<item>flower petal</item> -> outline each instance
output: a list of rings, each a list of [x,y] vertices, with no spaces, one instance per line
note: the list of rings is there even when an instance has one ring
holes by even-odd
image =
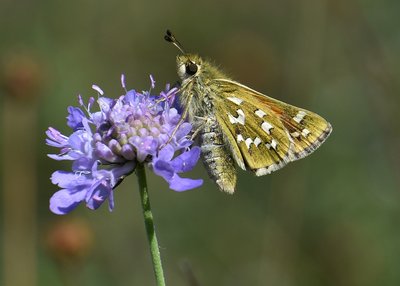
[[[104,201],[108,198],[109,198],[110,194],[112,191],[112,189],[106,180],[102,180],[95,185],[90,197],[86,199],[86,206],[91,209],[94,210],[101,206]]]
[[[68,112],[69,114],[67,117],[67,125],[75,131],[78,129],[83,128],[82,120],[85,118],[85,114],[83,112],[80,108],[76,107],[69,106],[68,108]]]
[[[174,170],[170,163],[166,161],[161,160],[157,160],[153,165],[153,170],[155,174],[162,177],[167,181],[169,181],[174,175]]]
[[[172,160],[171,164],[175,172],[180,173],[189,171],[193,169],[197,163],[198,160],[201,152],[200,148],[196,146],[197,147],[194,147],[189,151],[184,152],[180,155]]]
[[[169,161],[173,158],[174,152],[174,148],[169,144],[168,144],[160,150],[158,154],[157,159],[165,161]]]
[[[47,137],[49,137],[46,140],[46,144],[53,147],[62,148],[68,146],[68,137],[62,134],[57,130],[51,127],[50,126],[46,132]]]
[[[184,178],[178,177],[180,176],[176,174],[167,182],[169,182],[169,186],[171,190],[178,191],[178,192],[190,190],[198,187],[202,185],[204,180],[200,179],[196,179]]]
[[[95,148],[95,152],[97,156],[109,162],[115,163],[118,162],[122,162],[123,160],[113,153],[111,149],[103,143],[101,142],[96,142]]]
[[[76,158],[71,156],[67,153],[68,154],[47,154],[48,157],[52,159],[57,161],[68,160],[76,160]]]
[[[90,170],[93,165],[93,164],[95,161],[95,159],[86,157],[82,157],[78,159],[77,159],[73,162],[72,169],[73,171],[77,172]]]
[[[176,139],[179,140],[183,137],[187,135],[191,130],[192,129],[192,125],[190,123],[186,122],[184,122],[180,127],[176,133]]]
[[[50,210],[54,213],[59,215],[63,215],[68,213],[77,207],[77,206],[80,202],[84,200],[86,192],[83,190],[77,192],[73,192],[70,190],[66,189],[62,189],[54,194],[53,195],[50,200]]]
[[[72,189],[77,187],[78,186],[84,187],[86,186],[90,186],[92,183],[92,179],[83,172],[81,174],[77,173],[62,171],[57,171],[52,174],[51,179],[52,183],[59,186],[61,188]]]

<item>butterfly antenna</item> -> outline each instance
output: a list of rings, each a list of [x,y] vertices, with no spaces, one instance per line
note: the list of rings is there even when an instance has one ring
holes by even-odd
[[[184,54],[185,54],[184,50],[183,50],[182,46],[169,29],[168,31],[167,29],[165,37],[164,38],[166,41],[171,43],[175,46]]]

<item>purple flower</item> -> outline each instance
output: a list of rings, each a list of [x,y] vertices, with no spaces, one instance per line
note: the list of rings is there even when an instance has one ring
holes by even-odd
[[[200,147],[189,148],[193,142],[188,138],[192,125],[186,122],[180,125],[175,135],[170,138],[181,117],[177,110],[172,106],[177,91],[176,87],[170,90],[169,86],[157,97],[145,92],[140,93],[133,90],[126,91],[126,94],[114,99],[103,97],[104,92],[97,85],[92,86],[101,96],[97,100],[99,111],[91,111],[96,99],[90,98],[86,106],[79,95],[80,107],[68,107],[67,125],[74,131],[71,135],[66,136],[50,126],[46,132],[46,144],[59,149],[59,153],[47,155],[54,160],[72,160],[72,171],[57,171],[52,174],[50,181],[62,189],[54,194],[50,200],[50,210],[57,214],[66,214],[75,208],[80,202],[85,201],[88,208],[97,209],[102,203],[108,199],[110,212],[114,207],[113,190],[125,177],[133,172],[137,164],[146,164],[158,175],[165,179],[169,184],[170,189],[177,191],[183,191],[192,189],[202,185],[203,181],[180,177],[179,174],[189,171],[196,165],[200,154]],[[121,76],[122,85],[125,90],[124,76]],[[151,76],[152,89],[155,82]]]

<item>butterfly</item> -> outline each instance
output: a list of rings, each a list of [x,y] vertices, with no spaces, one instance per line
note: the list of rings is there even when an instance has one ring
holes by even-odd
[[[257,177],[269,174],[280,169],[290,162],[303,158],[315,151],[328,137],[332,131],[332,125],[317,114],[302,108],[299,108],[267,96],[229,78],[215,66],[208,61],[195,54],[185,53],[181,45],[168,29],[164,39],[176,46],[182,53],[176,57],[178,75],[181,81],[179,99],[183,108],[182,123],[187,117],[194,127],[194,133],[199,139],[203,161],[209,175],[216,183],[221,191],[231,194],[235,192],[237,177],[236,165],[243,170],[251,170]]]

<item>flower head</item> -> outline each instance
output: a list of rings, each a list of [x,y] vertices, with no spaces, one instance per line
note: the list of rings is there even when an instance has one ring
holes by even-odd
[[[104,92],[96,85],[92,86],[101,96],[97,99],[98,111],[91,111],[96,101],[91,97],[86,105],[79,95],[79,102],[81,107],[68,107],[67,125],[74,131],[70,136],[66,136],[50,126],[46,132],[47,136],[46,144],[60,149],[58,154],[47,155],[54,160],[72,160],[72,171],[57,171],[52,174],[51,182],[62,189],[55,193],[50,200],[50,210],[57,214],[66,214],[75,208],[80,202],[85,201],[88,208],[96,209],[108,198],[110,211],[114,208],[113,190],[126,176],[133,172],[137,164],[146,164],[158,175],[165,179],[172,190],[183,191],[195,188],[202,184],[202,180],[197,180],[186,178],[182,178],[177,174],[192,170],[198,160],[200,153],[199,147],[190,147],[193,142],[187,137],[193,127],[187,122],[181,124],[173,137],[171,136],[179,121],[181,116],[172,105],[178,89],[168,87],[157,97],[145,92],[140,93],[133,90],[128,91],[117,99],[103,97]],[[125,90],[124,75],[120,79]],[[151,77],[152,89],[156,81]]]

